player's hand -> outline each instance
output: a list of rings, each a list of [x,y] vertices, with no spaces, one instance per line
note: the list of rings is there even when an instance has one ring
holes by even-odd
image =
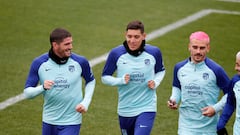
[[[148,81],[148,86],[150,89],[154,89],[155,85],[155,82],[153,80],[149,80],[151,81]]]
[[[76,109],[77,112],[81,113],[85,113],[87,111],[83,105],[82,104],[78,104],[75,109]]]
[[[215,115],[215,111],[213,107],[212,106],[209,106],[202,108],[202,115],[209,117],[213,117],[211,116]]]
[[[127,85],[130,79],[130,75],[128,74],[127,73],[124,77],[125,82]]]
[[[54,84],[54,81],[50,80],[45,80],[43,84],[43,88],[46,90],[50,90]]]
[[[217,131],[217,134],[220,135],[228,135],[228,133],[225,127]]]
[[[167,104],[170,109],[174,109],[174,110],[178,108],[178,106],[175,100],[169,100],[168,99]]]

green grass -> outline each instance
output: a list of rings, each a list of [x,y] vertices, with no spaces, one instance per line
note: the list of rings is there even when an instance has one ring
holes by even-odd
[[[0,81],[0,102],[18,94],[22,93],[24,85],[32,60],[37,56],[49,50],[49,33],[56,27],[64,27],[71,31],[74,41],[74,52],[78,53],[86,57],[90,60],[107,52],[112,48],[122,43],[124,39],[123,35],[127,23],[132,20],[138,19],[143,21],[145,25],[147,33],[167,25],[199,11],[203,9],[215,9],[240,11],[240,3],[230,3],[211,0],[151,0],[147,1],[141,0],[123,1],[115,0],[90,0],[86,1],[82,0],[77,1],[73,0],[64,1],[62,0],[43,0],[39,1],[29,0],[0,0],[0,19],[0,39],[1,43],[0,56],[0,75],[2,78]],[[192,32],[198,30],[203,30],[210,34],[211,40],[211,50],[208,56],[223,66],[230,78],[235,74],[234,68],[235,56],[236,52],[239,51],[240,19],[240,15],[215,14],[211,14],[198,20],[168,33],[161,37],[148,42],[159,47],[162,51],[166,69],[166,75],[158,90],[158,111],[153,130],[151,135],[173,135],[177,133],[178,112],[170,110],[166,107],[166,102],[171,94],[172,74],[174,64],[184,59],[190,55],[187,49],[188,36]],[[102,84],[100,78],[104,62],[93,68],[97,83],[93,99],[89,109],[88,113],[84,114],[83,123],[81,131],[81,135],[120,135],[117,114],[117,92],[116,87],[107,86]],[[40,96],[32,100],[25,100],[20,102],[0,111],[0,135],[26,135],[41,134],[41,125],[42,97]],[[231,132],[234,118],[233,116],[227,126],[228,130]]]

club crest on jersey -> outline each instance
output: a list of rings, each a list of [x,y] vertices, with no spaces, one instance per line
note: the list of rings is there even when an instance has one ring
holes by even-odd
[[[150,59],[145,59],[144,61],[145,65],[150,65]]]
[[[207,73],[203,73],[203,76],[202,76],[204,80],[208,80],[209,78],[209,74]]]
[[[75,69],[74,65],[70,65],[68,68],[68,69],[70,72],[74,72],[75,70]]]

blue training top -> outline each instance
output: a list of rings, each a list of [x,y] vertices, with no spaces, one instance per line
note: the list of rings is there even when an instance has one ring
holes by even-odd
[[[43,113],[42,117],[44,122],[49,124],[60,125],[67,125],[80,124],[82,121],[82,117],[81,113],[77,112],[75,108],[77,104],[82,103],[85,107],[87,109],[90,103],[92,94],[93,94],[93,90],[95,86],[95,80],[92,72],[88,62],[85,58],[76,54],[72,54],[68,60],[67,63],[59,65],[52,60],[47,53],[40,56],[34,60],[31,66],[30,70],[25,86],[24,93],[27,98],[33,98],[38,95],[42,94],[44,98]],[[44,90],[42,86],[45,80],[53,80],[55,85],[49,90]],[[86,86],[90,87],[84,91],[91,94],[87,94],[89,95],[83,99],[82,87],[82,76],[85,80]],[[39,86],[36,85],[40,82]],[[89,98],[87,99],[84,101],[85,98]]]
[[[163,63],[162,56],[159,48],[146,44],[142,53],[138,56],[133,56],[128,53],[123,45],[121,45],[111,50],[106,62],[102,75],[102,82],[109,85],[114,86],[118,86],[118,96],[119,94],[118,103],[118,113],[120,116],[129,117],[136,116],[143,112],[156,112],[156,105],[157,101],[156,92],[156,88],[162,80],[165,74],[165,69]],[[149,80],[155,80],[155,89],[150,89],[147,84]],[[131,75],[130,76],[130,80],[128,84],[125,84],[124,76],[127,74]],[[116,70],[116,77],[112,76]]]
[[[218,114],[211,117],[207,117],[202,114],[202,108],[209,106],[213,106],[216,112],[222,109],[226,101],[225,99],[217,104],[220,91],[221,88],[225,94],[228,91],[229,79],[222,67],[221,67],[213,61],[211,59],[207,58],[202,62],[196,64],[190,61],[190,58],[189,58],[175,65],[174,72],[173,84],[172,95],[170,99],[174,100],[178,103],[181,100],[179,111],[179,130],[187,131],[200,132],[200,133],[205,132],[209,133],[212,132],[216,133],[216,127],[218,119]]]
[[[240,133],[240,127],[239,129],[240,121],[240,75],[236,74],[231,80],[231,84],[229,90],[230,90],[228,94],[227,101],[227,102],[225,106],[219,121],[218,124],[217,128],[218,130],[223,128],[227,125],[226,124],[230,118],[236,108],[236,114],[235,121],[233,129],[233,134],[235,135],[239,135]]]

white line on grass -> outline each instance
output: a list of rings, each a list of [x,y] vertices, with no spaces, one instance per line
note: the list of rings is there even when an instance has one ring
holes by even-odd
[[[229,2],[240,2],[240,0],[219,0],[217,1]]]
[[[2,110],[9,106],[14,104],[26,98],[22,95],[24,94],[20,94],[14,97],[12,97],[8,99],[3,102],[0,103],[0,110]]]
[[[148,34],[146,38],[146,41],[149,41],[162,36],[163,35],[169,32],[185,25],[192,22],[197,20],[203,17],[212,13],[227,14],[229,14],[240,15],[240,12],[231,11],[221,10],[208,9],[204,9],[191,15],[184,18],[174,23],[170,24],[166,26],[156,30]],[[20,101],[25,99],[22,93],[18,95],[10,98],[0,103],[0,110],[2,110],[9,106],[14,104]],[[92,67],[106,60],[108,53],[106,53],[89,61],[90,62],[90,66]]]

